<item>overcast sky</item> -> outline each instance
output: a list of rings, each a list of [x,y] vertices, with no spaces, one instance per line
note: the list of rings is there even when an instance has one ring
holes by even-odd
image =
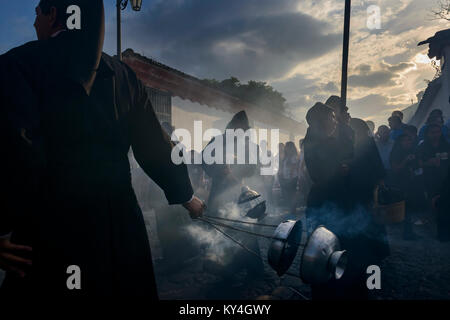
[[[132,48],[137,52],[197,77],[223,79],[234,75],[243,81],[252,80],[267,81],[286,97],[293,115],[299,120],[303,120],[306,110],[317,101],[324,101],[330,94],[340,94],[340,81],[344,0],[143,0],[142,12],[133,12],[129,7],[123,14],[123,49]],[[448,22],[432,20],[430,12],[437,0],[377,0],[373,1],[353,0],[349,70],[349,105],[352,116],[375,120],[378,124],[382,124],[393,109],[407,107],[426,86],[425,79],[431,80],[435,73],[426,55],[427,46],[417,47],[418,42],[431,36],[438,30],[449,28]],[[33,27],[35,0],[20,1],[2,1],[3,9],[0,13],[0,53],[25,42],[36,39]],[[107,30],[105,48],[106,53],[115,54],[115,0],[105,0]],[[367,10],[370,5],[379,6],[382,28],[371,30],[367,26],[368,15]]]

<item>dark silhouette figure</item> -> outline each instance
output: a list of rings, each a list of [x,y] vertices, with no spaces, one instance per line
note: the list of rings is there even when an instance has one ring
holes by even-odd
[[[157,295],[149,243],[143,218],[132,187],[128,152],[131,146],[137,161],[146,173],[163,189],[170,204],[184,204],[194,217],[202,214],[202,202],[194,197],[186,167],[174,165],[171,160],[172,143],[159,124],[144,87],[130,68],[116,59],[101,53],[104,33],[103,2],[99,0],[72,0],[68,1],[42,0],[36,10],[36,27],[39,39],[12,50],[0,57],[2,125],[2,145],[9,154],[2,158],[2,167],[8,169],[2,182],[7,189],[2,195],[2,205],[6,204],[8,210],[1,210],[2,232],[12,232],[11,241],[0,245],[0,262],[8,271],[3,287],[3,292],[23,294],[49,292],[53,294],[127,294],[146,295],[156,300]],[[67,5],[78,4],[83,12],[83,30],[65,31],[65,14]],[[32,261],[32,268],[14,264],[5,253],[12,244],[32,247],[32,255],[28,256],[16,250],[16,259],[25,256]],[[81,268],[81,290],[67,290],[67,268],[73,264]]]

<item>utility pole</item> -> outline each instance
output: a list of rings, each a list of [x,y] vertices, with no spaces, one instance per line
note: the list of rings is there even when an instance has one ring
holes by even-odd
[[[342,68],[341,91],[341,97],[344,107],[347,103],[347,91],[348,69],[349,49],[350,31],[351,9],[351,0],[345,0],[345,11],[343,41],[343,53]]]
[[[126,8],[128,4],[129,0],[116,0],[117,24],[117,56],[120,61],[122,60],[122,47],[121,22],[121,11],[126,9]],[[142,6],[142,0],[131,0],[131,5],[133,10],[136,11],[140,11]]]
[[[122,54],[121,31],[121,5],[122,1],[121,0],[117,0],[116,8],[117,10],[117,56],[120,61],[122,60]]]

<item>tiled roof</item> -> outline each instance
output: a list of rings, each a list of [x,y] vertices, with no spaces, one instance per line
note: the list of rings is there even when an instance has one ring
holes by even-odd
[[[143,56],[136,53],[132,49],[127,49],[123,54],[123,61],[129,65],[136,73],[138,77],[146,86],[170,93],[172,95],[214,108],[232,113],[236,113],[242,110],[246,110],[248,116],[254,120],[271,126],[276,127],[297,135],[304,136],[306,129],[305,124],[294,120],[280,113],[274,112],[243,101],[222,91],[212,87],[197,78],[170,67],[152,59]]]

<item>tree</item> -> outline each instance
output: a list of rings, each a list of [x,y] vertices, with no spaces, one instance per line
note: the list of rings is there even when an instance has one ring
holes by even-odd
[[[231,77],[231,78],[220,81],[213,79],[205,79],[201,81],[210,86],[223,91],[242,100],[259,106],[263,108],[278,112],[286,112],[286,101],[283,95],[265,82],[260,82],[251,80],[246,84],[241,84],[239,80],[235,77]]]
[[[450,0],[439,0],[437,4],[437,7],[431,11],[435,19],[439,20],[443,19],[444,20],[450,21]]]

